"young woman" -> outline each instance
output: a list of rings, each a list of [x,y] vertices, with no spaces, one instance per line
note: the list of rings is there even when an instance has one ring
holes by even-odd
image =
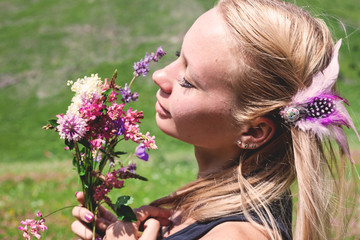
[[[135,210],[138,220],[136,224],[119,221],[108,211],[101,209],[97,222],[98,229],[105,234],[105,239],[223,239],[342,239],[345,224],[337,224],[338,230],[331,232],[334,227],[330,223],[333,218],[334,196],[342,196],[344,160],[339,168],[329,139],[334,138],[340,146],[340,155],[347,154],[352,161],[341,125],[354,127],[340,97],[333,91],[338,72],[337,56],[340,43],[334,46],[330,33],[323,21],[314,18],[305,11],[291,4],[275,0],[221,0],[214,8],[200,16],[186,34],[179,58],[163,69],[156,71],[152,77],[158,86],[156,109],[156,120],[160,129],[170,136],[194,145],[195,153],[199,168],[197,179],[166,197]],[[85,225],[94,219],[91,213],[83,207],[74,207],[73,214],[78,220],[72,224],[73,232],[83,239],[91,239],[91,232]],[[296,224],[292,232],[292,200],[289,187],[297,179],[298,196]],[[82,194],[78,193],[77,198],[82,202]],[[343,209],[338,207],[341,216]]]

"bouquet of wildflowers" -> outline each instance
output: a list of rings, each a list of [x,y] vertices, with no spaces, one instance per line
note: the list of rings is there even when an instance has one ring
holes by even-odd
[[[59,133],[61,139],[65,140],[65,150],[72,150],[74,165],[80,178],[84,195],[84,203],[86,208],[93,212],[95,217],[100,203],[106,202],[121,220],[132,221],[137,219],[128,204],[133,200],[128,196],[120,196],[114,205],[107,194],[114,188],[123,188],[125,179],[131,178],[145,180],[145,178],[135,173],[136,167],[135,163],[125,165],[117,159],[126,152],[116,150],[118,142],[131,140],[137,144],[135,153],[138,158],[147,161],[149,156],[146,151],[157,148],[154,138],[149,132],[143,134],[139,127],[140,121],[143,117],[143,112],[127,107],[131,102],[137,101],[139,94],[130,90],[133,81],[138,77],[147,75],[149,68],[149,63],[153,61],[157,62],[165,53],[160,46],[155,53],[146,54],[144,58],[134,64],[134,75],[129,85],[118,86],[114,83],[117,76],[117,70],[109,82],[108,78],[103,82],[97,74],[79,79],[75,82],[71,81],[67,83],[75,94],[66,113],[57,115],[57,119],[50,120],[48,125],[44,126],[45,129],[53,129]],[[33,235],[26,226],[19,229],[25,232],[23,236],[29,239]],[[45,229],[43,220],[41,220],[41,232]],[[34,237],[40,238],[39,230]],[[95,223],[92,229],[95,233]]]

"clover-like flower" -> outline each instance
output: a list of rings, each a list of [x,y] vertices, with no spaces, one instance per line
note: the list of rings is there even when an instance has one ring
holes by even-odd
[[[67,113],[66,115],[62,114],[61,115],[57,115],[58,118],[57,123],[59,124],[57,127],[61,139],[66,139],[69,141],[79,141],[85,135],[86,131],[86,121],[79,116],[71,113]]]

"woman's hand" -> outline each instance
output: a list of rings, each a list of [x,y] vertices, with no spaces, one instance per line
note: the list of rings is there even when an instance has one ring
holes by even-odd
[[[92,240],[92,229],[89,228],[87,224],[93,222],[94,218],[93,214],[87,209],[81,206],[78,206],[73,208],[72,212],[73,216],[78,220],[74,222],[71,227],[73,232],[82,239],[88,240]],[[101,205],[99,206],[98,215],[96,218],[96,230],[100,235],[104,235],[107,228],[112,224],[118,220],[116,216],[114,215]],[[78,192],[76,195],[77,200],[82,204],[84,203],[84,197],[83,192]],[[99,235],[95,237],[100,237]]]
[[[108,240],[121,239],[134,240],[132,239],[149,240],[156,240],[161,226],[167,226],[170,222],[169,218],[172,214],[172,211],[165,209],[156,207],[148,206],[143,206],[137,209],[134,209],[134,213],[135,213],[138,220],[136,223],[127,222],[123,221],[118,221],[110,225],[106,231],[106,234],[104,239]],[[143,233],[141,234],[139,230],[141,223],[143,223]]]
[[[119,239],[124,239],[157,240],[158,233],[161,226],[165,226],[170,223],[169,218],[172,213],[170,210],[149,206],[143,206],[137,209],[134,209],[134,213],[136,214],[138,221],[135,223],[123,221],[119,221],[110,211],[106,210],[103,206],[99,206],[99,213],[96,219],[96,229],[100,232],[100,236],[105,234],[104,239],[108,240]],[[94,217],[90,211],[83,207],[74,207],[73,212],[74,217],[79,219],[72,224],[72,231],[82,239],[92,239],[92,230],[85,225],[93,221]],[[83,193],[79,192],[76,196],[79,202],[83,204]],[[139,230],[142,222],[143,224],[143,233],[141,234]]]

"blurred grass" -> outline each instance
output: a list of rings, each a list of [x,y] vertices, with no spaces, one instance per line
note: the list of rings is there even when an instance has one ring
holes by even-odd
[[[71,93],[66,85],[68,79],[75,80],[79,77],[97,72],[103,78],[111,76],[116,67],[119,73],[118,81],[127,82],[131,79],[133,62],[142,58],[145,52],[154,51],[160,44],[169,53],[158,65],[152,65],[153,69],[160,68],[175,59],[175,52],[180,49],[183,36],[192,23],[200,14],[214,5],[214,0],[155,0],[151,1],[139,0],[125,0],[121,1],[95,0],[60,1],[52,0],[0,0],[0,103],[0,193],[1,239],[20,239],[21,234],[17,229],[20,220],[26,217],[33,217],[37,210],[41,209],[45,214],[65,206],[76,204],[73,195],[80,187],[71,166],[69,153],[63,150],[63,145],[56,134],[41,129],[47,120],[66,110],[71,98]],[[195,178],[196,166],[192,152],[192,147],[173,139],[166,137],[156,126],[154,119],[155,92],[157,88],[152,82],[150,72],[149,77],[138,79],[133,88],[140,92],[140,101],[133,106],[144,110],[145,118],[141,127],[145,131],[149,131],[156,136],[159,150],[152,152],[150,162],[139,162],[139,173],[149,178],[149,182],[130,182],[123,192],[135,196],[134,206],[145,204],[156,198],[166,195],[181,185]],[[352,104],[350,112],[355,120],[356,125],[360,127],[360,101],[358,100],[360,87],[360,36],[359,32],[360,20],[360,6],[357,0],[319,0],[315,1],[297,1],[298,5],[303,6],[328,22],[333,30],[335,38],[344,38],[344,45],[341,50],[341,76],[339,82],[339,88]],[[50,229],[44,239],[71,239],[71,209],[67,209],[46,218]],[[356,148],[360,148],[353,133],[349,132],[351,143]],[[129,146],[128,151],[132,151],[134,146]]]

